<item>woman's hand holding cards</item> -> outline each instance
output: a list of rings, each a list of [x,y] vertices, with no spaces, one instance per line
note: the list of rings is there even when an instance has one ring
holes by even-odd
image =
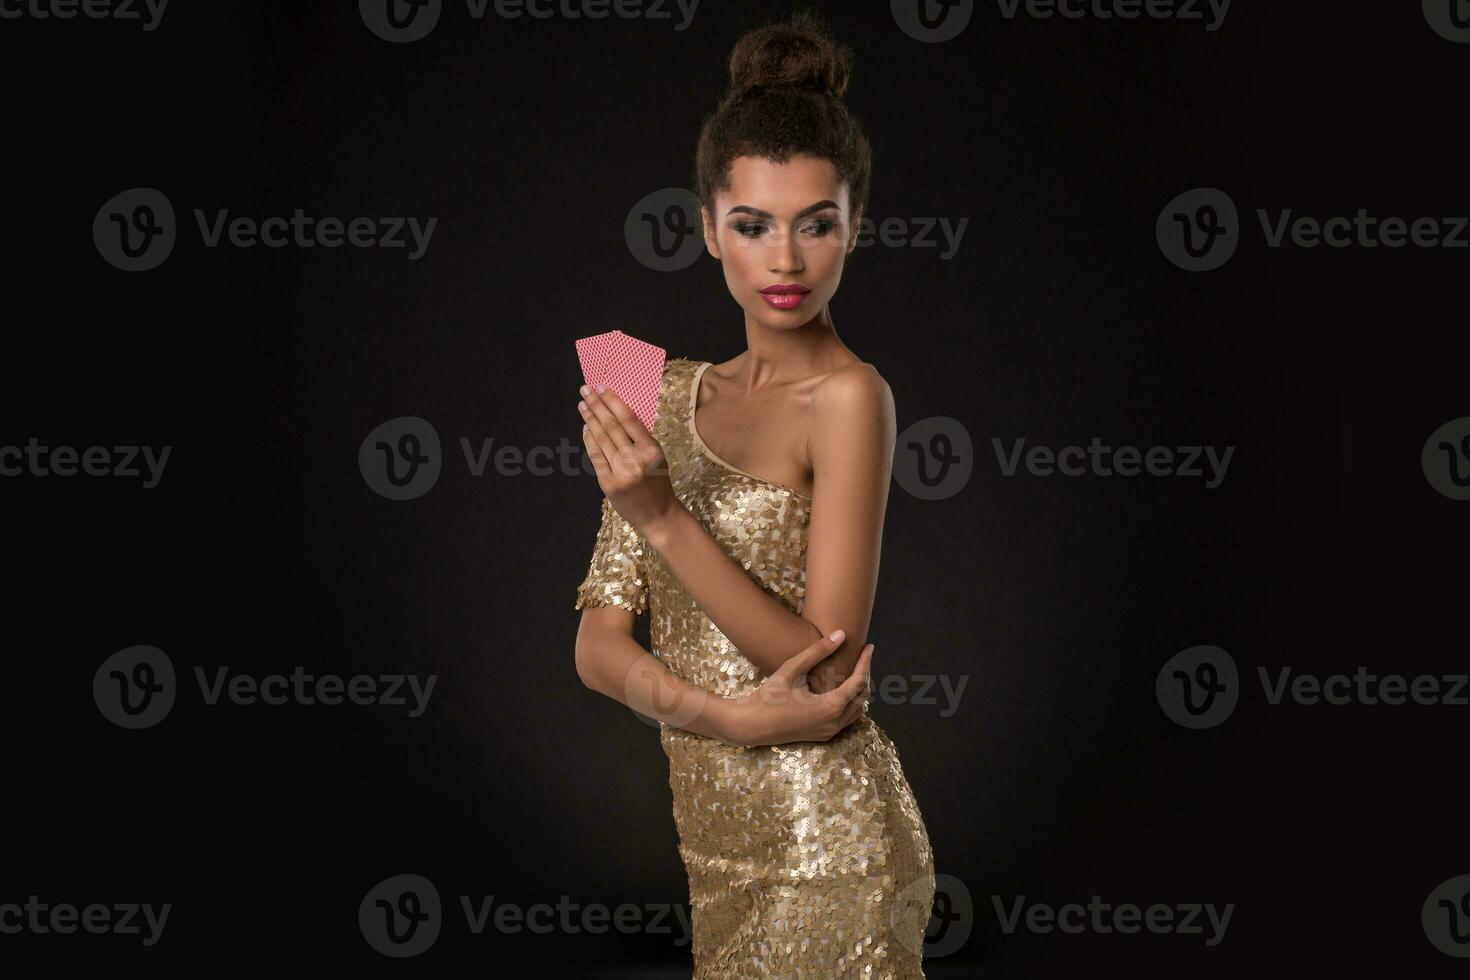
[[[615,510],[641,534],[683,505],[674,494],[663,450],[642,422],[610,387],[584,385],[580,390],[584,400],[577,403],[584,420],[583,437],[601,488]]]

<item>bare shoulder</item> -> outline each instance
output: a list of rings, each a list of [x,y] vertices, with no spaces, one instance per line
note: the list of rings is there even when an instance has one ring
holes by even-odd
[[[873,364],[859,361],[833,371],[814,388],[812,394],[812,409],[814,416],[836,424],[867,424],[875,418],[889,420],[893,417],[894,406],[891,388]]]

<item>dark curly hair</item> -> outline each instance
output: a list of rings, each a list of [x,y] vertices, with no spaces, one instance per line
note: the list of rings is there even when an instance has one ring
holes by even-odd
[[[840,180],[847,182],[852,211],[866,214],[871,172],[871,146],[859,121],[840,98],[850,81],[852,52],[835,41],[814,12],[808,9],[796,12],[789,21],[777,22],[747,32],[736,42],[729,60],[730,84],[716,109],[705,118],[699,135],[694,168],[694,192],[713,217],[715,192],[729,190],[731,165],[737,157],[752,156],[782,164],[798,153],[827,159],[833,164]]]

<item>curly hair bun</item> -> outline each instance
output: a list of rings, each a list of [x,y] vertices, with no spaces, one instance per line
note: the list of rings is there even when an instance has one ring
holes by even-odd
[[[730,56],[730,95],[734,97],[757,88],[785,87],[808,90],[840,97],[847,87],[851,73],[852,57],[849,49],[835,41],[813,12],[801,10],[787,22],[780,22],[750,31],[740,38]]]

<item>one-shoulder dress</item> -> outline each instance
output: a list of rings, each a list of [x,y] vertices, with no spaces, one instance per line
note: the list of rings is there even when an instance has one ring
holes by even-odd
[[[932,850],[922,817],[890,738],[866,713],[830,741],[741,748],[660,722],[660,740],[668,759],[674,818],[689,884],[694,980],[769,980],[773,978],[895,980],[922,978],[922,950],[935,888]],[[663,449],[676,495],[724,549],[763,589],[799,615],[804,604],[807,536],[812,500],[798,491],[757,478],[721,460],[703,443],[693,423],[699,379],[710,362],[677,357],[665,361],[653,434]],[[616,605],[650,617],[651,652],[678,677],[722,697],[741,697],[758,688],[764,676],[701,611],[661,559],[604,498],[589,572],[577,589],[576,605]]]

